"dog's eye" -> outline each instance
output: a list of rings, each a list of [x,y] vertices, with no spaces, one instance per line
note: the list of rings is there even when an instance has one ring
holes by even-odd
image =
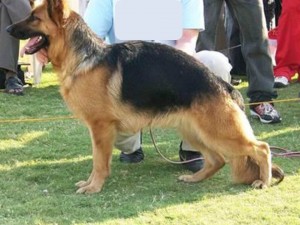
[[[33,14],[34,20],[36,20],[40,21],[41,19],[38,17],[34,15]]]
[[[36,16],[33,14],[31,14],[30,19],[32,21],[40,21],[40,18]]]

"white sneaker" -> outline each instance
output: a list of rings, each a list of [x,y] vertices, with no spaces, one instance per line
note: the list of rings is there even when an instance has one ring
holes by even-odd
[[[277,76],[279,77],[275,77],[274,86],[276,88],[283,88],[288,86],[289,84],[289,82],[287,78],[283,76]]]
[[[266,103],[262,103],[254,107],[251,107],[250,110],[250,115],[254,118],[258,118],[261,122],[266,124],[269,123],[278,123],[282,121],[281,117],[279,113],[274,107],[275,106],[267,102]]]

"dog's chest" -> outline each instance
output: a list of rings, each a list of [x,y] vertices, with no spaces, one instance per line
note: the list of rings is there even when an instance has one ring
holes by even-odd
[[[104,106],[103,99],[99,92],[99,88],[95,88],[96,84],[92,85],[91,83],[87,83],[85,79],[79,79],[72,82],[70,78],[61,84],[60,92],[64,100],[68,106],[76,116],[81,117],[88,117],[94,114],[98,114],[103,113],[104,109],[103,104]]]

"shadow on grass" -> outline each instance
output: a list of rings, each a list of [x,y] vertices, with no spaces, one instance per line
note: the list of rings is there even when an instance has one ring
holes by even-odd
[[[230,180],[229,169],[227,165],[210,179],[200,183],[188,184],[176,181],[178,176],[187,172],[181,166],[167,163],[156,154],[152,147],[144,147],[145,153],[145,161],[139,164],[121,164],[118,158],[119,152],[114,151],[112,166],[112,173],[105,184],[101,193],[90,195],[81,195],[75,194],[76,189],[74,185],[77,181],[88,178],[92,165],[90,150],[89,138],[84,129],[61,131],[65,123],[50,129],[48,134],[26,143],[25,147],[12,149],[4,151],[5,159],[14,158],[20,162],[34,159],[38,162],[0,172],[0,180],[5,181],[0,183],[1,210],[0,217],[15,222],[19,220],[30,224],[40,221],[47,223],[67,224],[74,223],[102,222],[112,220],[134,218],[145,212],[152,212],[156,210],[185,203],[193,204],[205,199],[228,195],[236,195],[253,189],[248,186],[242,185],[233,185]],[[158,142],[159,146],[163,151],[170,147],[170,143]],[[299,166],[299,162],[295,161],[289,172],[293,174]],[[171,144],[174,150],[178,148],[177,141]],[[152,146],[147,140],[144,146]],[[62,143],[72,143],[67,146]],[[173,156],[177,156],[177,149]],[[65,136],[61,134],[67,132]],[[62,139],[57,139],[59,135]],[[282,159],[283,164],[286,159]]]
[[[27,142],[23,147],[0,151],[3,156],[1,164],[9,163],[11,159],[16,165],[24,163],[23,167],[11,165],[11,169],[4,170],[0,172],[1,185],[1,217],[14,222],[18,220],[30,223],[37,221],[52,222],[60,224],[75,221],[80,223],[93,222],[101,222],[114,219],[135,217],[143,212],[178,204],[199,201],[204,196],[230,194],[231,185],[223,172],[211,179],[200,184],[186,184],[177,181],[177,176],[188,171],[183,171],[182,167],[169,164],[158,157],[152,148],[144,147],[146,158],[144,162],[137,165],[121,164],[118,159],[119,152],[114,151],[111,177],[107,179],[102,192],[94,195],[81,195],[75,194],[76,189],[74,185],[78,180],[87,179],[91,170],[92,162],[90,155],[90,147],[88,134],[83,128],[76,130],[69,124],[70,129],[61,129],[67,124],[59,123],[54,126],[43,124],[49,133]],[[165,148],[164,144],[160,144],[161,149]],[[63,143],[73,143],[68,145]],[[243,187],[241,191],[247,189]]]
[[[156,162],[148,160],[148,162],[137,165],[122,165],[118,163],[116,157],[114,157],[111,176],[107,181],[101,193],[90,195],[81,195],[75,194],[76,189],[74,183],[82,179],[86,179],[90,173],[91,161],[87,160],[74,163],[62,163],[49,165],[29,166],[5,172],[1,172],[1,180],[8,179],[6,182],[1,184],[1,188],[6,197],[2,198],[2,213],[7,217],[18,219],[29,222],[36,221],[53,222],[59,224],[66,222],[70,223],[75,220],[77,223],[98,222],[122,218],[130,218],[138,216],[141,213],[178,204],[187,203],[192,203],[200,200],[204,197],[233,194],[236,194],[237,189],[230,191],[231,185],[224,179],[222,174],[200,184],[187,184],[176,181],[177,176],[183,172],[182,170],[164,162]],[[240,188],[239,191],[245,191],[246,187]],[[13,215],[8,212],[14,212]]]

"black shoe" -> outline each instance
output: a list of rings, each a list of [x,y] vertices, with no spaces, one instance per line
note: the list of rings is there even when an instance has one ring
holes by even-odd
[[[13,76],[12,76],[6,79],[5,84],[5,92],[9,94],[18,95],[24,95],[23,88],[23,84],[19,78],[18,78],[17,75]]]
[[[190,151],[182,150],[180,144],[179,157],[181,161],[186,161],[196,159],[200,158],[198,159],[200,160],[191,161],[193,162],[185,163],[183,164],[187,170],[194,172],[196,172],[203,168],[204,160],[199,152]]]
[[[140,148],[134,152],[130,154],[126,154],[122,152],[121,151],[120,158],[120,162],[127,163],[138,163],[142,161],[143,161],[144,158],[144,154],[142,148]]]

